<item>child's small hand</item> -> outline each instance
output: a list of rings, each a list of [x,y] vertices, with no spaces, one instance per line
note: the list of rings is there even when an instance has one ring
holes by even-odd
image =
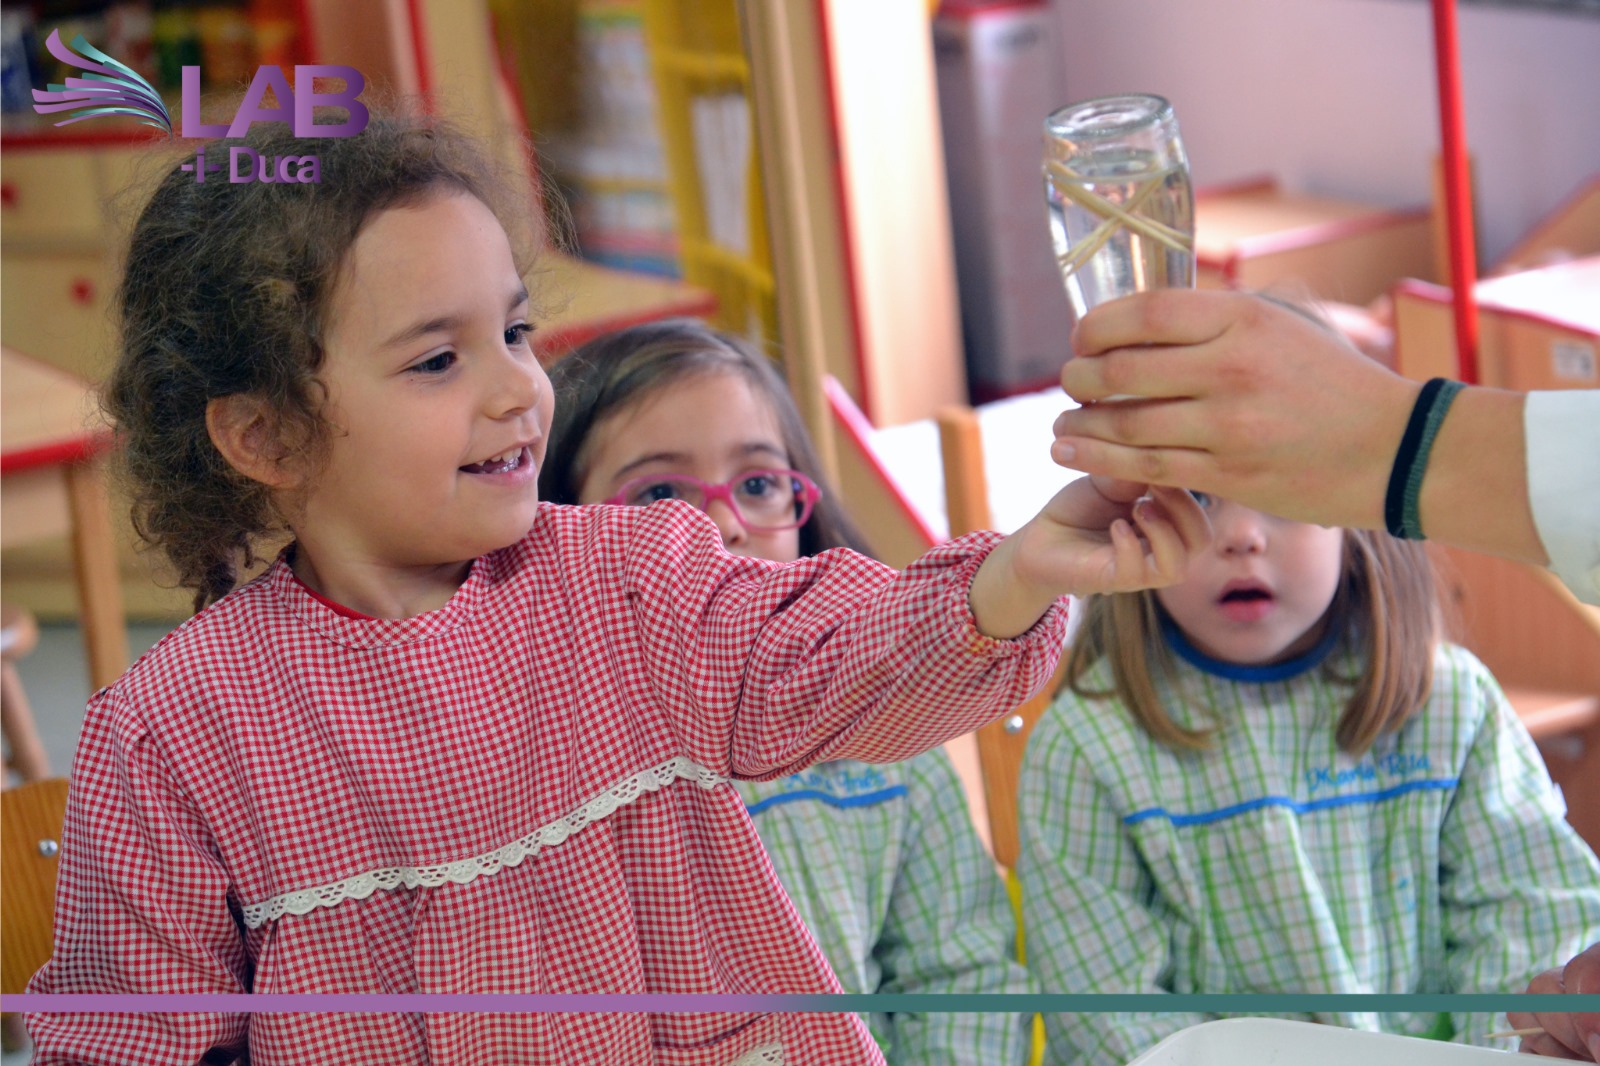
[[[1189,559],[1211,543],[1210,521],[1188,491],[1095,476],[1077,479],[1058,492],[1035,518],[996,548],[974,578],[970,599],[979,629],[990,636],[1009,638],[1028,630],[1059,596],[1133,591],[1170,585],[1183,579]]]

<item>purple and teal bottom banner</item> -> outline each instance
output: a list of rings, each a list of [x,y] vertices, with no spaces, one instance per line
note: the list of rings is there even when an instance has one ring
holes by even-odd
[[[1600,994],[1062,994],[684,995],[656,994],[181,994],[23,994],[0,996],[0,1010],[8,1012],[203,1012],[506,1013],[529,1012],[569,1013],[824,1012],[958,1013],[969,1012],[1192,1012],[1215,1013],[1456,1012],[1534,1011],[1551,1012],[1600,1011]]]

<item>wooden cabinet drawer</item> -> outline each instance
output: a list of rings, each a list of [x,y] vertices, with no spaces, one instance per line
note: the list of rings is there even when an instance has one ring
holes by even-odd
[[[0,179],[0,238],[8,248],[23,246],[37,250],[44,242],[59,241],[64,238],[79,245],[104,239],[105,222],[98,162],[92,152],[43,149],[7,151]]]
[[[193,159],[193,153],[158,143],[150,146],[100,149],[94,153],[100,196],[103,202],[101,235],[112,247],[121,247],[150,194],[161,179],[181,159]]]
[[[114,333],[110,310],[114,297],[112,277],[104,253],[70,253],[18,252],[7,249],[0,256],[0,339],[27,354],[96,381],[102,380],[110,366]]]

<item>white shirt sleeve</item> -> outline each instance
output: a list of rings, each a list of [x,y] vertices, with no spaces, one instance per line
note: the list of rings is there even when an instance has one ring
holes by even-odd
[[[1525,409],[1525,432],[1530,506],[1537,531],[1551,561],[1551,568],[1580,599],[1600,605],[1600,388],[1528,393]]]

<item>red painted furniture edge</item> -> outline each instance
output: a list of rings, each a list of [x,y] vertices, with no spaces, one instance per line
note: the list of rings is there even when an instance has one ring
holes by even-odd
[[[115,444],[115,435],[110,430],[86,433],[17,449],[0,454],[0,474],[9,474],[42,467],[83,462],[108,450]]]
[[[838,380],[830,374],[823,377],[823,389],[836,422],[855,445],[871,470],[888,489],[898,508],[930,548],[940,543],[940,539],[901,491],[896,481],[880,461],[870,443],[873,427]]]

